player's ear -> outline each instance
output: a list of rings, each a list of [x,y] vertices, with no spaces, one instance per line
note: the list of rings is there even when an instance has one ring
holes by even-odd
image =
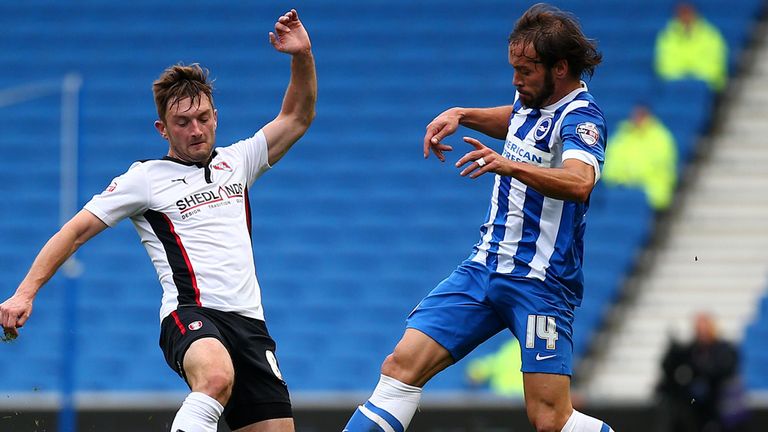
[[[556,61],[552,68],[553,74],[556,78],[563,79],[567,77],[570,71],[568,62],[564,59],[559,59],[561,60]]]
[[[167,130],[165,124],[159,120],[156,120],[154,124],[155,127],[158,132],[164,139],[168,139],[167,132]]]

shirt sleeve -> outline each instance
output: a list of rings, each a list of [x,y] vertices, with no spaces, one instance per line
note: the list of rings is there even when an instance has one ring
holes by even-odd
[[[83,207],[109,226],[113,227],[123,219],[144,213],[149,208],[149,189],[147,177],[141,163],[137,162],[132,165],[127,172],[115,178],[102,193],[95,196]]]
[[[229,148],[233,151],[237,153],[243,162],[246,172],[248,186],[250,185],[265,172],[271,168],[268,162],[268,147],[265,135],[262,128],[251,137],[232,144]]]
[[[563,121],[561,129],[563,148],[562,160],[577,159],[594,167],[595,173],[595,183],[599,180],[605,158],[605,145],[607,138],[607,129],[602,114],[595,108],[589,106],[582,108],[578,108],[567,114]]]

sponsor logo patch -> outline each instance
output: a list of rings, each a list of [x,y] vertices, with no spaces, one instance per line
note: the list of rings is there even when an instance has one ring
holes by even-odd
[[[590,146],[595,145],[599,140],[600,136],[599,131],[597,127],[594,123],[589,122],[585,122],[577,125],[576,132],[584,143]]]
[[[193,322],[188,325],[189,330],[194,331],[200,329],[203,325],[203,324],[200,320]]]
[[[180,213],[196,208],[205,204],[215,203],[223,201],[226,199],[239,198],[243,198],[245,189],[243,183],[235,183],[222,186],[215,190],[211,190],[195,193],[177,201],[176,205]]]

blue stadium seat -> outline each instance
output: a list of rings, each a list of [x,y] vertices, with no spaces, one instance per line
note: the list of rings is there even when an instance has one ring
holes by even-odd
[[[508,104],[513,98],[512,74],[503,50],[511,24],[525,6],[506,2],[421,1],[393,3],[386,1],[320,3],[300,0],[297,5],[312,34],[320,82],[318,117],[310,130],[281,163],[251,186],[254,250],[268,324],[278,344],[278,357],[291,390],[368,390],[375,383],[380,363],[400,337],[408,311],[472,251],[489,200],[490,178],[469,181],[458,176],[452,166],[420,157],[424,126],[448,105],[485,106]],[[288,58],[273,52],[264,35],[283,7],[263,2],[226,1],[215,8],[197,1],[162,17],[153,13],[153,1],[120,2],[80,1],[73,4],[42,0],[3,3],[3,36],[0,40],[0,89],[38,80],[56,80],[70,71],[79,71],[85,80],[81,91],[79,205],[98,193],[135,160],[162,157],[167,148],[152,126],[155,116],[150,84],[166,66],[177,61],[202,62],[216,79],[220,145],[249,136],[276,114],[287,80]],[[92,240],[77,254],[85,269],[78,282],[77,390],[177,391],[185,386],[165,364],[157,347],[160,288],[153,269],[128,221]],[[677,137],[686,164],[709,117],[712,96],[687,83],[658,88],[651,66],[655,34],[670,16],[674,0],[625,1],[601,0],[587,3],[556,1],[579,16],[587,33],[596,36],[606,59],[589,84],[604,110],[610,131],[628,114],[633,104],[654,94],[654,104]],[[0,294],[7,295],[23,277],[37,250],[58,227],[59,93],[2,108],[0,147],[14,157],[0,173],[0,184],[22,187],[24,193],[11,193],[6,205],[18,211],[0,216],[0,274],[5,282]],[[577,313],[575,342],[577,359],[585,353],[652,229],[653,215],[641,191],[597,186],[589,209],[585,257],[585,301]],[[64,341],[64,280],[57,277],[42,291],[24,340],[5,346],[0,365],[9,369],[23,362],[24,372],[3,377],[0,390],[59,389]],[[756,0],[728,4],[706,0],[701,7],[724,31],[735,54],[744,43],[761,3]],[[465,387],[462,362],[439,376],[429,388],[455,390]],[[469,148],[454,136],[451,162]],[[188,23],[204,20],[208,34],[202,39]],[[763,358],[747,354],[749,370],[757,371]],[[418,26],[407,25],[404,16],[423,16]],[[504,333],[477,353],[499,347]],[[499,141],[487,139],[487,144],[500,148]]]
[[[755,318],[748,326],[743,337],[741,349],[743,358],[743,371],[745,383],[748,389],[765,391],[768,390],[768,355],[768,345],[764,342],[768,340],[768,293],[761,298]]]

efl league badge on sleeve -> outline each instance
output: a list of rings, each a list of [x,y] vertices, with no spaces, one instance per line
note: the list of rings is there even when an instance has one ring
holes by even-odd
[[[589,122],[585,122],[577,125],[576,132],[584,143],[590,146],[595,145],[599,140],[599,131],[597,127],[594,123]]]

